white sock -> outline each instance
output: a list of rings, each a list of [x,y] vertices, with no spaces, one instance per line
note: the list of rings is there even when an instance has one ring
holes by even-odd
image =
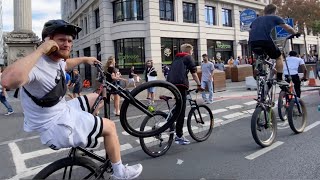
[[[120,178],[123,174],[123,167],[124,167],[121,160],[115,163],[111,163],[113,168],[113,172],[115,172],[113,174],[119,177],[120,175]]]

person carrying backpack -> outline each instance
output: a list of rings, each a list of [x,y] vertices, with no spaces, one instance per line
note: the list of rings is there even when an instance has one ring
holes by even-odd
[[[183,128],[186,106],[186,101],[187,91],[189,88],[188,73],[190,72],[197,85],[197,89],[201,90],[201,84],[198,77],[195,63],[191,55],[193,54],[193,46],[189,44],[182,44],[181,47],[181,53],[176,54],[174,61],[172,62],[170,70],[167,79],[167,81],[173,84],[177,87],[180,92],[182,96],[183,104],[181,113],[178,118],[176,124],[176,132],[175,143],[178,144],[183,145],[190,144],[190,141],[183,136]]]

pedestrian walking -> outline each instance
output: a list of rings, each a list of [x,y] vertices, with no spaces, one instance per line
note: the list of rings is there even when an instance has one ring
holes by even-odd
[[[205,102],[205,103],[210,104],[214,103],[213,102],[213,90],[214,92],[213,78],[214,66],[212,62],[208,61],[208,57],[207,54],[202,54],[203,62],[201,65],[202,76],[201,77],[201,88],[204,89],[208,89],[209,94],[209,98],[207,98],[207,92],[205,91],[202,92],[202,97]]]
[[[163,73],[166,80],[169,73],[170,69],[168,65],[165,65],[163,68]]]
[[[73,87],[73,98],[79,97],[81,96],[82,88],[82,80],[78,70],[76,69],[74,69],[73,72],[73,78],[71,82],[72,82],[71,87]]]
[[[146,70],[145,76],[146,82],[157,80],[157,72],[153,66],[153,62],[152,60],[148,60],[146,63],[146,68],[145,72]],[[148,88],[148,91],[147,98],[149,102],[149,104],[153,104],[154,102],[154,94],[156,89],[154,88],[156,87],[150,87],[152,88]]]
[[[234,60],[232,56],[231,56],[227,63],[229,66],[233,66],[234,62]]]
[[[238,56],[238,58],[233,61],[233,66],[234,66],[240,65],[240,56]]]
[[[67,71],[65,74],[66,80],[67,90],[66,95],[70,97],[72,100],[73,96],[70,92],[71,78],[71,77]]]
[[[1,80],[2,70],[0,67],[0,100],[3,105],[7,108],[7,113],[3,114],[6,115],[12,115],[10,114],[14,113],[14,111],[12,107],[7,100],[6,96],[7,98],[6,88],[2,87],[1,84]]]
[[[138,75],[134,73],[134,71],[135,67],[133,65],[130,69],[129,73],[129,77],[128,86],[129,88],[132,84],[135,89],[136,86],[134,77],[135,79],[136,75],[137,77]]]

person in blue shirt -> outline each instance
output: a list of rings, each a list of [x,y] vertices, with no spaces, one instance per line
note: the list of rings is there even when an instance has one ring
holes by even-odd
[[[71,82],[71,78],[68,72],[66,72],[65,75],[66,79],[67,91],[66,95],[68,95],[72,100],[73,97],[69,90]]]
[[[261,16],[254,20],[251,25],[251,29],[249,33],[249,43],[251,46],[252,51],[257,54],[254,49],[257,48],[262,48],[267,54],[270,58],[275,59],[276,59],[276,63],[277,77],[278,82],[286,84],[286,82],[282,80],[283,72],[283,58],[281,52],[277,46],[274,43],[271,38],[270,34],[273,29],[278,25],[285,29],[288,33],[295,34],[299,35],[300,34],[296,31],[290,26],[286,24],[284,20],[280,17],[276,15],[277,11],[277,6],[273,4],[268,4],[264,9],[264,16]]]

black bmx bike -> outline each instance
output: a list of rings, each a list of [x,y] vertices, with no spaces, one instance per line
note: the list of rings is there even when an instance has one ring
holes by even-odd
[[[98,91],[99,95],[90,111],[92,113],[97,113],[97,109],[101,103],[107,104],[107,94],[109,90],[116,91],[124,100],[121,107],[120,120],[122,127],[130,134],[137,137],[147,137],[154,136],[162,132],[171,127],[175,120],[181,112],[182,104],[181,94],[175,86],[168,82],[164,81],[151,81],[143,84],[137,87],[130,92],[122,87],[112,84],[106,81],[105,75],[100,65],[96,65],[103,88]],[[43,169],[36,175],[35,174],[34,179],[103,179],[109,177],[113,170],[107,154],[106,157],[101,157],[92,151],[82,147],[72,147],[69,152],[68,156],[52,163]],[[158,100],[151,106],[145,98],[146,94],[148,88],[156,88],[156,92],[155,97],[167,96],[173,98],[166,102],[169,103],[171,108],[168,109],[167,104],[162,102],[162,100]],[[146,129],[140,130],[141,122],[147,117],[152,120],[157,126],[157,128],[147,130]],[[158,118],[158,112],[168,112],[172,115],[165,118]],[[108,117],[108,108],[104,106],[103,111],[104,117]]]
[[[196,101],[196,99],[192,99],[192,97],[190,93],[194,91],[197,92],[197,89],[187,90],[187,99],[189,102],[191,108],[188,114],[187,119],[187,129],[190,135],[195,141],[200,142],[207,140],[210,136],[213,130],[214,122],[214,118],[212,112],[208,106],[201,104],[200,106]],[[170,128],[163,132],[151,137],[143,138],[139,138],[141,147],[145,153],[152,157],[158,157],[164,155],[168,151],[171,146],[174,139],[175,127],[174,123]],[[157,129],[157,124],[153,123],[151,118],[147,117],[143,120],[140,129],[142,131],[152,129]],[[171,116],[172,116],[172,112],[168,111],[169,112],[157,112],[156,110],[155,114],[161,118],[166,119]],[[166,103],[169,110],[170,108],[169,100],[173,98],[169,96],[161,96],[160,98]]]

